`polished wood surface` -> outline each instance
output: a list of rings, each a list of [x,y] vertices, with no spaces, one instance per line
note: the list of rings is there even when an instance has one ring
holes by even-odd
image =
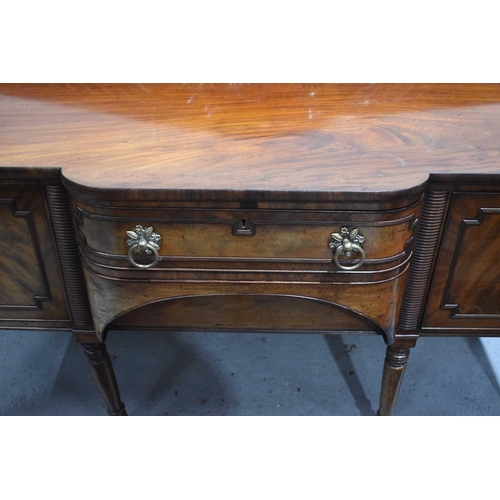
[[[418,232],[419,236],[416,242],[409,276],[398,325],[399,333],[407,335],[417,334],[422,316],[431,274],[434,265],[448,202],[450,196],[449,189],[435,188],[431,186],[427,192],[421,213]]]
[[[41,258],[37,235],[33,233],[33,227],[31,211],[19,209],[18,203],[25,207],[25,200],[21,199],[24,189],[1,193],[10,197],[0,200],[0,226],[2,230],[2,236],[0,240],[0,254],[4,256],[0,264],[0,274],[2,285],[0,289],[0,304],[4,307],[36,308],[41,300],[47,300],[50,294],[45,271]],[[36,193],[30,192],[31,196]]]
[[[211,330],[236,332],[241,331],[254,332],[258,331],[287,332],[319,332],[372,333],[378,326],[361,315],[355,313],[347,308],[338,307],[326,302],[310,300],[298,297],[267,295],[232,295],[212,296],[187,297],[156,302],[133,310],[117,318],[111,325],[111,329],[118,327],[127,329],[136,328],[148,328],[175,331],[206,331],[208,324]]]
[[[3,185],[0,181],[0,327],[17,328],[46,328],[55,329],[62,328],[69,329],[71,325],[65,302],[64,286],[59,266],[56,246],[52,234],[52,230],[44,203],[43,191],[40,185],[19,180],[15,183]]]
[[[137,196],[143,190],[179,199],[194,197],[199,199],[257,197],[264,199],[272,193],[272,199],[327,199],[347,193],[367,194],[408,190],[425,182],[431,173],[469,174],[480,173],[499,174],[500,124],[500,85],[241,85],[0,85],[0,165],[18,167],[61,167],[67,183],[105,190],[108,197],[120,190],[129,190],[129,197]]]
[[[377,414],[380,416],[392,416],[397,398],[402,382],[404,374],[406,370],[409,354],[409,349],[400,347],[397,343],[387,347],[382,378],[382,385],[380,397],[380,404]]]
[[[116,211],[114,217],[86,217],[79,227],[86,246],[91,250],[113,255],[127,255],[129,248],[126,243],[128,231],[133,230],[137,222],[153,226],[155,231],[163,237],[159,252],[161,256],[181,256],[193,258],[229,258],[234,257],[260,259],[321,259],[332,262],[332,251],[328,246],[332,232],[339,231],[342,226],[357,227],[365,238],[364,247],[368,259],[386,259],[403,252],[408,241],[412,236],[411,224],[417,217],[419,205],[391,213],[392,217],[372,215],[369,219],[365,214],[321,212],[259,212],[248,210],[237,213],[200,211],[193,217],[185,212],[173,217],[161,211],[143,213],[139,219],[137,210],[128,217]],[[234,235],[233,224],[242,218],[256,226],[254,235]]]
[[[100,338],[104,338],[109,324],[123,314],[144,305],[169,298],[215,295],[268,295],[301,297],[312,302],[318,300],[327,302],[340,307],[346,307],[370,320],[377,325],[377,330],[385,335],[388,342],[392,342],[395,334],[395,326],[401,302],[401,296],[404,289],[404,280],[394,279],[386,282],[371,284],[349,284],[334,286],[327,284],[305,283],[289,281],[275,282],[263,281],[259,282],[237,281],[205,282],[198,280],[184,280],[157,282],[153,279],[146,280],[116,279],[104,276],[84,268],[96,332]],[[269,329],[268,325],[263,324],[263,329]],[[207,329],[211,326],[208,322]]]
[[[106,403],[109,416],[127,416],[124,404],[121,399],[111,359],[107,351],[106,345],[102,343],[92,343],[88,344],[82,344],[83,349],[96,383]]]
[[[110,360],[102,342],[111,328],[157,329],[377,333],[389,344],[384,368],[379,415],[392,414],[411,346],[423,335],[500,335],[500,85],[270,85],[0,85],[0,267],[3,288],[0,293],[0,327],[57,327],[70,330],[81,341],[110,414],[125,415]],[[140,270],[127,260],[126,232],[138,225],[151,226],[162,236],[158,266]],[[328,241],[343,226],[359,229],[365,239],[366,262],[356,271],[336,268]]]
[[[106,204],[100,193],[85,195],[86,201],[80,201],[80,191],[71,187],[78,239],[97,335],[103,341],[110,323],[125,325],[121,315],[145,306],[159,315],[155,325],[171,326],[171,319],[167,317],[168,306],[163,307],[161,315],[153,303],[181,297],[194,301],[199,297],[262,295],[296,298],[308,303],[296,310],[305,316],[298,324],[310,324],[308,317],[317,301],[322,301],[333,307],[342,306],[372,325],[371,329],[383,334],[388,342],[392,342],[396,333],[395,322],[400,306],[413,246],[413,235],[422,202],[422,195],[400,196],[398,201],[342,201],[320,208],[307,203],[286,204],[284,210],[277,201],[274,206],[261,207],[259,202],[227,207],[224,198],[201,207],[196,204],[177,206],[163,200],[135,199],[136,192],[122,191],[116,206]],[[357,228],[364,238],[365,263],[357,270],[340,270],[333,261],[333,251],[329,246],[332,232],[338,232],[342,226]],[[128,260],[127,231],[133,230],[137,224],[152,226],[162,239],[157,266],[146,269],[137,269]],[[274,330],[276,326],[270,315],[262,314],[257,322],[261,329]],[[253,228],[251,234],[238,234],[235,228],[243,219]],[[198,328],[211,329],[214,323],[202,314]],[[234,324],[230,309],[224,309],[227,315],[223,324]],[[341,259],[344,265],[353,265],[349,259]],[[137,311],[138,316],[144,317],[148,313]],[[323,321],[323,330],[331,331]],[[355,254],[352,259],[355,263],[359,255]]]
[[[495,332],[500,333],[500,261],[498,257],[500,249],[500,193],[470,192],[465,193],[455,192],[452,196],[447,224],[429,296],[429,301],[423,323],[424,328],[439,333],[450,333]]]

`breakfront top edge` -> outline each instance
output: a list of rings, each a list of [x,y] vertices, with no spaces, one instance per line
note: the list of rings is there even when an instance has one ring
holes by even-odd
[[[351,199],[356,196],[385,198],[418,189],[432,176],[466,175],[498,177],[500,173],[500,85],[430,84],[358,84],[354,85],[314,84],[127,85],[121,84],[67,85],[7,85],[0,85],[0,170],[26,169],[26,175],[61,169],[67,185],[111,195],[124,191],[142,193],[164,192],[174,199],[196,197],[216,199],[230,197],[300,199]]]

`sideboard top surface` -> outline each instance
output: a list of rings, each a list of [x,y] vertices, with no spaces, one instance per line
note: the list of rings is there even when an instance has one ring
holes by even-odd
[[[436,84],[199,84],[92,84],[64,85],[60,84],[12,85],[0,85],[0,167],[61,168],[67,184],[107,190],[162,190],[180,193],[190,191],[222,192],[369,193],[409,190],[424,183],[431,173],[500,174],[500,85]]]

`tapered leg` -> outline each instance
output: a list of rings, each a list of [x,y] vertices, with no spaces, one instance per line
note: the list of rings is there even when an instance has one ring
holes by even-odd
[[[94,378],[101,393],[107,405],[107,411],[110,416],[126,416],[125,406],[121,400],[117,383],[113,367],[105,345],[104,343],[88,343],[82,345]]]
[[[390,416],[392,415],[402,381],[410,351],[406,348],[400,349],[389,345],[387,348],[383,371],[382,384],[380,398],[380,406],[377,414],[381,416]]]

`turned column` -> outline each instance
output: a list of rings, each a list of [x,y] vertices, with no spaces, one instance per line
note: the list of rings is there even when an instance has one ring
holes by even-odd
[[[73,326],[73,332],[77,338],[80,334],[93,336],[94,327],[87,292],[85,285],[73,222],[72,213],[67,193],[64,187],[60,184],[46,186],[45,191],[61,267],[70,314]],[[104,343],[81,343],[99,389],[108,407],[108,415],[126,415],[124,406],[121,401],[113,368]]]
[[[377,414],[381,416],[392,416],[394,408],[406,368],[410,350],[407,348],[396,348],[392,346],[388,346],[387,348],[383,371],[381,392],[380,397],[380,405]]]
[[[125,407],[121,399],[112,363],[104,343],[89,343],[82,345],[84,352],[97,385],[106,403],[108,414],[112,416],[126,416]]]
[[[428,286],[447,207],[449,196],[449,192],[445,190],[432,190],[427,192],[424,201],[411,262],[408,279],[399,317],[396,338],[393,344],[387,347],[384,365],[378,415],[392,415],[405,371],[409,355],[409,349],[415,345],[418,335]]]

